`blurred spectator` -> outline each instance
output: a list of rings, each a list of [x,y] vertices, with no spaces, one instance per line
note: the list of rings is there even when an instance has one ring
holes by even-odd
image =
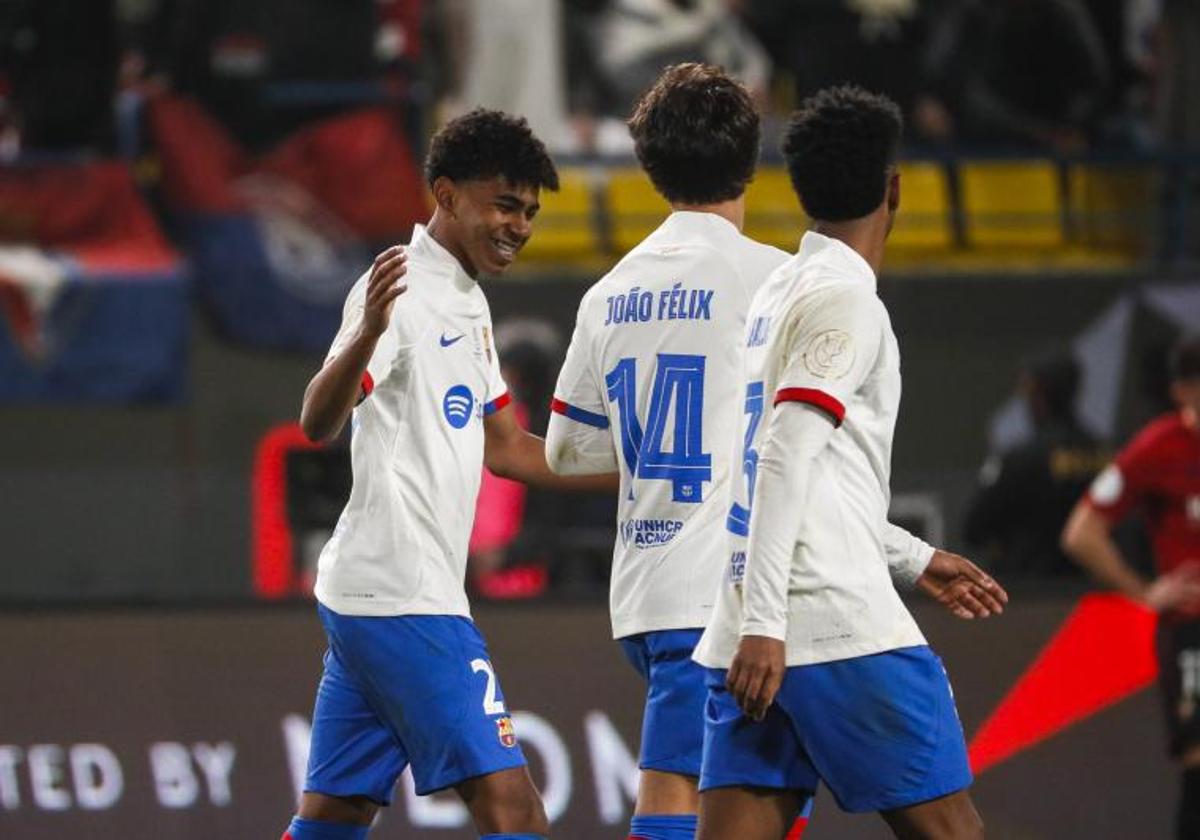
[[[1180,840],[1200,838],[1200,469],[1200,333],[1178,339],[1170,360],[1171,393],[1177,408],[1147,424],[1100,475],[1074,509],[1062,534],[1064,548],[1095,580],[1160,613],[1157,642],[1159,679],[1169,736],[1169,750],[1183,773],[1175,836]],[[1149,579],[1132,567],[1111,535],[1112,528],[1135,512],[1146,523],[1152,536],[1155,572]]]
[[[765,101],[771,66],[768,54],[733,11],[734,0],[569,0],[573,38],[570,53],[572,108],[580,117],[577,123],[583,148],[605,154],[632,153],[632,142],[624,125],[634,102],[667,65],[693,60],[722,66],[746,85],[759,101]]]
[[[577,144],[567,117],[562,8],[561,0],[445,0],[436,6],[446,52],[442,73],[446,78],[446,108],[442,118],[447,120],[480,106],[522,115],[552,151],[575,152]]]
[[[948,8],[933,34],[925,62],[929,90],[918,99],[914,114],[917,133],[934,142],[957,141],[977,145],[1008,145],[1070,153],[1085,150],[1104,104],[1111,75],[1099,33],[1080,0],[970,0]]]
[[[86,150],[105,153],[112,149],[113,109],[118,63],[118,43],[113,0],[92,0],[83,4],[69,0],[10,0],[0,7],[0,78],[0,83],[11,87],[9,141],[13,143],[13,129],[19,132],[21,145],[28,150],[56,152]]]
[[[382,13],[375,0],[143,0],[155,6],[154,12],[131,15],[126,39],[149,75],[160,77],[176,92],[196,98],[251,149],[260,151],[306,123],[378,100],[383,93],[370,87],[378,82],[385,65],[394,59],[403,37],[395,28],[406,17]]]
[[[945,2],[910,0],[808,0],[802,4],[791,0],[743,0],[743,16],[779,68],[791,74],[796,102],[830,85],[850,82],[884,94],[896,101],[908,117],[920,82],[920,58],[931,22]]]
[[[981,472],[980,485],[968,509],[964,530],[967,541],[976,546],[990,546],[994,551],[993,570],[1010,574],[1066,575],[1078,571],[1066,558],[1059,547],[1059,535],[1072,506],[1105,462],[1104,452],[1076,420],[1074,406],[1082,373],[1077,362],[1067,354],[1044,357],[1025,366],[1017,387],[1034,423],[1034,438],[1005,453],[990,455]]]

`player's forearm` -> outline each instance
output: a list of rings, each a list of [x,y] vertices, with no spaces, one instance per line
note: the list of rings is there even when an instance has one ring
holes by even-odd
[[[519,481],[542,488],[580,492],[616,492],[619,485],[616,473],[572,476],[555,474],[550,468],[546,459],[545,440],[524,430],[506,439],[503,444],[489,446],[485,454],[486,465],[490,471],[501,477]]]
[[[789,403],[776,410],[765,433],[758,462],[743,585],[743,619],[741,634],[785,639],[788,620],[788,585],[795,546],[802,526],[802,517],[811,489],[817,456],[827,444],[835,428],[827,418],[811,407]]]
[[[545,441],[546,461],[552,472],[560,476],[577,476],[607,474],[613,473],[618,470],[609,429],[601,429],[581,424],[559,414],[551,414]]]
[[[912,588],[928,566],[935,552],[935,548],[901,527],[895,525],[889,521],[885,521],[883,539],[889,572],[895,586],[900,589]]]
[[[1062,535],[1061,546],[1068,556],[1091,574],[1095,580],[1136,600],[1144,600],[1149,585],[1125,560],[1110,533],[1106,522],[1085,503],[1080,503],[1068,519]]]
[[[377,342],[377,338],[360,334],[351,341],[313,377],[305,392],[302,406],[300,422],[306,437],[315,442],[330,441],[339,434],[360,396],[364,374]]]

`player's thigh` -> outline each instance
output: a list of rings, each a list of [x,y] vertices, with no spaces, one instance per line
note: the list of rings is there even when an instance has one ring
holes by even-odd
[[[701,794],[710,789],[737,787],[800,791],[810,794],[816,791],[818,776],[788,717],[777,704],[771,705],[762,721],[754,721],[744,715],[725,685],[727,671],[720,669],[706,669],[707,699],[704,714],[704,738],[701,774],[699,784]]]
[[[704,711],[707,695],[705,669],[691,658],[701,634],[700,630],[670,630],[648,633],[620,641],[630,661],[646,681],[646,696],[639,752],[639,768],[645,771],[696,778],[701,772],[704,731]]]
[[[937,799],[901,808],[880,812],[882,816],[899,840],[979,840],[984,837],[983,823],[967,791],[963,790]]]
[[[500,684],[481,635],[470,619],[454,616],[401,616],[382,618],[364,618],[338,622],[339,648],[366,686],[371,704],[397,735],[411,767],[417,793],[422,795],[453,786],[467,779],[525,765]]]
[[[972,781],[965,743],[948,680],[940,660],[925,645],[867,656],[789,669],[776,702],[784,710],[800,734],[805,750],[821,778],[844,810],[852,812],[886,811],[918,804],[967,789]]]
[[[357,804],[362,799],[381,804],[389,804],[396,780],[408,761],[403,746],[372,704],[358,679],[347,668],[332,646],[326,654],[324,672],[319,684],[312,719],[310,746],[304,790],[314,795],[308,803],[311,818],[337,822],[354,822],[363,809]]]
[[[782,840],[792,825],[800,808],[802,795],[794,791],[734,786],[705,790],[700,796],[697,840]]]
[[[543,805],[526,767],[516,767],[467,779],[457,784],[454,788],[468,809],[480,834],[547,834],[548,822]]]

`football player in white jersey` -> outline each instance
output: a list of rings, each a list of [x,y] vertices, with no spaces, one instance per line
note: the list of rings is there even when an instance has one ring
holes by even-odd
[[[703,738],[704,670],[690,658],[710,613],[725,561],[729,479],[742,473],[742,452],[730,445],[742,413],[741,346],[747,307],[756,290],[789,255],[743,236],[744,190],[753,175],[759,147],[759,118],[746,90],[714,66],[684,64],[668,68],[638,104],[629,123],[641,165],[674,210],[663,223],[585,294],[555,394],[546,450],[552,468],[567,475],[620,469],[622,480],[610,597],[613,634],[648,684],[638,765],[642,771],[630,836],[644,840],[691,840],[695,829]],[[888,530],[888,548],[899,574],[917,578],[929,562],[934,550],[900,529]],[[939,552],[935,568],[951,567],[961,559]],[[948,606],[959,610],[955,592],[945,587]]]
[[[792,815],[822,780],[846,811],[880,811],[897,836],[908,838],[982,838],[983,825],[966,791],[971,781],[964,739],[945,672],[896,592],[889,571],[887,514],[892,439],[900,395],[899,354],[887,312],[876,293],[876,278],[901,193],[896,158],[901,132],[900,112],[893,102],[851,86],[826,90],[805,101],[789,123],[783,151],[794,187],[813,224],[795,256],[773,273],[750,305],[745,334],[741,475],[731,483],[730,548],[718,602],[694,658],[709,669],[699,835],[704,840],[778,840]],[[959,589],[960,610],[979,616],[999,613],[1008,597],[993,580],[961,557],[948,587]]]
[[[741,351],[738,340],[752,293],[788,254],[742,236],[745,188],[753,175],[759,150],[759,117],[746,89],[713,66],[686,63],[669,68],[641,99],[628,123],[640,163],[674,212],[585,294],[555,392],[546,451],[552,468],[566,474],[620,470],[621,484],[610,593],[613,635],[648,685],[638,763],[642,771],[630,836],[647,840],[690,840],[694,836],[703,734],[704,674],[690,658],[710,610],[723,553],[712,548],[722,538],[727,505],[728,441],[734,434]]]
[[[548,471],[542,440],[523,431],[514,418],[500,373],[488,306],[475,277],[503,273],[529,237],[541,188],[558,189],[556,168],[524,120],[481,108],[449,123],[433,138],[425,169],[437,207],[427,227],[416,226],[410,245],[383,253],[349,293],[342,325],[325,364],[305,392],[301,423],[311,440],[332,440],[351,416],[353,483],[350,499],[320,559],[315,590],[329,645],[315,707],[308,772],[298,813],[284,836],[290,840],[362,840],[379,806],[388,804],[398,775],[409,765],[419,794],[454,787],[467,806],[481,835],[490,838],[542,838],[548,821],[525,764],[485,643],[471,620],[464,585],[468,538],[483,464],[500,476],[557,487],[612,489],[616,479],[567,482]]]

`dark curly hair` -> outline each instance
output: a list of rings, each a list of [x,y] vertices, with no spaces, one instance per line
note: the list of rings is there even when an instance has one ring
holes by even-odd
[[[671,203],[708,204],[735,199],[742,194],[755,173],[760,141],[760,119],[747,90],[720,68],[707,64],[685,63],[668,67],[652,87],[643,94],[628,122],[638,159],[657,190]]]
[[[438,177],[446,177],[455,182],[489,179],[500,176],[511,184],[558,190],[559,182],[557,171],[542,142],[534,135],[525,119],[494,110],[478,108],[449,122],[433,137],[425,164],[426,180],[431,186]]]
[[[882,203],[886,194],[889,172],[898,155],[903,122],[899,107],[887,97],[870,93],[857,86],[844,85],[825,89],[804,100],[789,121],[782,148],[791,181],[807,214],[815,220],[835,222],[855,219],[868,215]]]

